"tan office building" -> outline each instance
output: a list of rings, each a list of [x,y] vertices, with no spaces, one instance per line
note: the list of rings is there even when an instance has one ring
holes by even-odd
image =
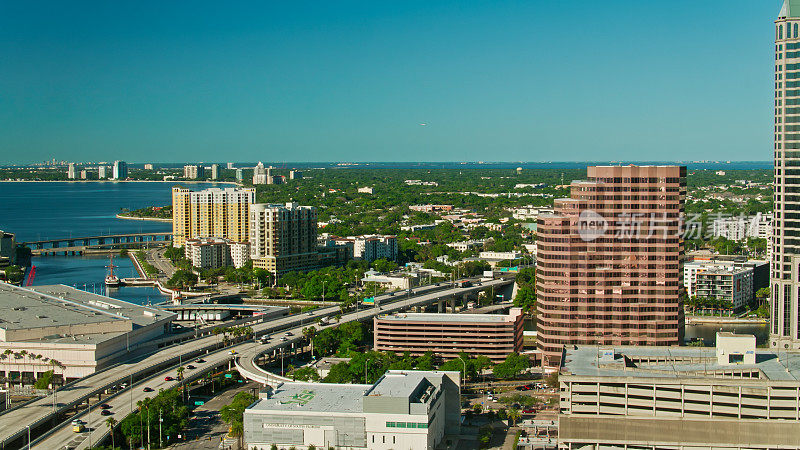
[[[557,366],[564,345],[669,345],[681,343],[683,336],[683,314],[679,298],[681,269],[684,247],[680,224],[686,193],[686,166],[590,166],[587,170],[587,181],[572,181],[570,198],[556,199],[554,205],[555,214],[540,214],[537,221],[537,270],[538,348],[542,351],[547,365]]]
[[[305,271],[319,268],[320,256],[317,247],[317,215],[316,208],[308,206],[299,206],[296,202],[284,204],[255,204],[251,206],[249,236],[251,256],[255,268],[266,269],[277,276],[291,271]]]
[[[247,241],[249,234],[249,218],[250,206],[255,202],[255,188],[212,188],[197,192],[179,187],[174,187],[172,191],[173,217],[173,246],[180,247],[184,245],[188,239],[211,237],[225,238],[237,242]]]

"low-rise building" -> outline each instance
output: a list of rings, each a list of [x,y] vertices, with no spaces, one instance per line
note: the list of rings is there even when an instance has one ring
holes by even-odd
[[[398,246],[396,236],[390,235],[368,235],[341,237],[324,234],[321,239],[322,246],[337,245],[341,245],[346,246],[351,249],[352,257],[356,259],[361,259],[370,262],[374,261],[378,259],[396,260],[398,255]]]
[[[147,170],[153,170],[154,168],[153,164],[149,163],[145,163],[147,164],[144,164],[144,169]]]
[[[298,170],[292,170],[289,172],[289,176],[290,180],[295,180],[302,179],[303,177],[303,172]]]
[[[479,253],[479,258],[489,261],[514,260],[520,258],[522,255],[522,253],[518,251],[503,252],[491,251],[483,251]]]
[[[405,290],[410,289],[418,285],[419,279],[417,274],[387,275],[382,275],[374,271],[367,271],[362,279],[361,278],[362,283],[373,283],[389,289],[398,289]]]
[[[392,351],[398,354],[408,352],[414,356],[421,356],[430,350],[436,356],[446,360],[458,357],[460,352],[465,352],[471,355],[484,355],[496,363],[502,362],[512,352],[521,352],[523,347],[524,316],[520,308],[511,308],[509,315],[483,314],[406,313],[398,313],[374,317],[374,348],[378,351]]]
[[[374,194],[374,188],[372,187],[359,187],[358,190],[359,193]]]
[[[483,240],[466,240],[468,241],[463,241],[445,244],[448,246],[462,252],[475,249],[480,248],[484,245],[485,241]]]
[[[420,212],[432,212],[449,211],[453,210],[454,206],[452,205],[430,204],[424,205],[410,205],[409,210]]]
[[[719,299],[731,302],[732,308],[737,309],[745,306],[750,302],[754,295],[753,288],[753,270],[749,268],[743,268],[723,268],[704,270],[699,271],[696,275],[695,294],[698,297]]]
[[[204,237],[205,238],[188,239],[185,244],[185,257],[191,261],[193,266],[204,269],[210,269],[231,266],[238,268],[243,267],[250,259],[249,243],[235,242],[222,238]]]
[[[246,449],[269,450],[274,444],[283,449],[291,447],[306,449],[313,445],[317,448],[370,449],[433,449],[442,443],[446,435],[457,436],[460,431],[460,374],[456,372],[389,370],[374,385],[306,383],[289,382],[276,385],[274,390],[266,389],[259,394],[259,399],[244,410],[244,441]]]
[[[54,370],[54,377],[67,382],[84,377],[111,365],[137,351],[149,351],[157,345],[157,339],[169,331],[175,314],[83,291],[63,285],[48,285],[26,288],[0,283],[0,308],[3,312],[0,322],[0,355],[6,352],[7,357],[0,358],[0,376],[15,384],[30,384],[45,371]]]
[[[754,216],[749,217],[741,216],[715,219],[712,224],[712,229],[714,237],[724,237],[731,240],[740,241],[744,240],[750,237],[757,238],[770,239],[772,235],[772,214],[763,214],[759,213]]]
[[[566,346],[560,377],[559,448],[564,449],[736,449],[800,448],[800,394],[797,381],[800,377],[800,353],[755,348],[755,337],[718,332],[716,348],[678,347],[630,347]]]
[[[692,260],[684,263],[682,281],[688,296],[708,297],[709,291],[715,291],[712,281],[713,277],[707,277],[704,281],[705,288],[703,292],[698,292],[698,275],[704,272],[713,272],[726,271],[731,273],[735,277],[743,277],[745,283],[742,287],[746,296],[743,301],[746,303],[755,300],[755,293],[758,289],[769,286],[769,265],[768,261],[748,260],[746,258],[733,256],[729,257],[719,256],[715,257],[709,256],[704,258],[696,257]],[[731,296],[729,300],[733,301]]]

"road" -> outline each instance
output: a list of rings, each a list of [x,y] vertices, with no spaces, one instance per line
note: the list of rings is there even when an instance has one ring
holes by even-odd
[[[358,320],[368,320],[378,315],[387,314],[418,306],[434,303],[441,299],[447,299],[452,296],[484,289],[488,287],[506,284],[506,280],[492,280],[481,285],[463,288],[457,287],[449,287],[431,292],[420,294],[421,290],[417,290],[416,295],[409,298],[404,298],[398,294],[394,296],[383,296],[378,298],[378,304],[373,307],[368,307],[342,316],[340,323]],[[269,343],[265,345],[257,346],[241,351],[236,363],[240,373],[246,378],[264,383],[277,380],[274,375],[257,366],[256,359],[261,355],[271,352],[276,349],[302,340],[302,327],[297,327],[289,331],[292,335],[278,336],[273,336]],[[317,326],[318,330],[339,325],[335,324],[323,326]],[[285,337],[287,341],[281,342],[280,337]]]
[[[154,266],[156,269],[165,274],[164,276],[159,278],[170,279],[176,270],[175,267],[170,260],[164,257],[165,248],[157,248],[146,252],[146,258],[147,262]]]
[[[292,336],[287,336],[287,341],[282,341],[275,335],[268,345],[257,344],[252,341],[235,345],[224,350],[217,350],[220,340],[218,336],[209,336],[190,341],[165,349],[136,362],[122,364],[89,376],[57,392],[59,409],[74,404],[128,379],[131,374],[161,364],[172,362],[177,363],[178,354],[185,355],[184,360],[193,359],[193,355],[202,352],[212,352],[202,357],[208,361],[192,373],[199,373],[213,365],[212,361],[229,358],[228,350],[234,350],[240,355],[238,363],[245,365],[243,375],[260,382],[262,370],[254,365],[253,359],[259,355],[298,342],[302,339],[302,329],[321,318],[340,312],[338,307],[316,309],[309,313],[290,316],[252,326],[256,335],[267,333],[271,334],[296,324],[290,331]],[[481,290],[492,285],[507,284],[506,280],[496,280],[467,288],[455,288],[433,285],[415,289],[415,296],[405,299],[399,296],[382,295],[377,297],[378,306],[345,315],[340,323],[357,319],[364,320],[373,316],[433,302],[440,298],[472,291]],[[27,424],[35,426],[49,419],[53,412],[53,397],[48,395],[18,410],[0,415],[0,443],[25,434]],[[162,387],[163,375],[156,374],[141,382],[155,389]],[[53,433],[62,436],[61,441],[70,442],[63,434],[70,427],[64,426]],[[119,421],[131,412],[129,407],[126,413],[123,406],[115,416]],[[134,406],[137,398],[136,387],[128,387],[125,398],[133,388]],[[99,416],[98,410],[90,410],[89,417]],[[97,438],[108,430],[97,430]],[[139,388],[139,399],[145,397]],[[51,442],[49,436],[44,442]]]
[[[98,408],[91,409],[87,414],[82,414],[81,419],[87,422],[87,431],[80,433],[73,432],[70,426],[62,427],[41,441],[34,444],[32,448],[49,449],[63,449],[68,448],[85,449],[105,438],[109,430],[105,422],[108,417],[113,417],[119,422],[133,411],[131,407],[135,409],[138,401],[143,400],[147,397],[154,397],[160,389],[167,389],[177,386],[178,380],[166,381],[165,376],[177,377],[175,371],[171,369],[169,371],[155,375],[147,380],[136,384],[133,388],[110,399],[106,399],[104,403],[108,404],[113,415],[109,416],[101,416],[102,409]],[[192,363],[196,368],[192,370],[186,370],[184,374],[186,381],[190,381],[209,369],[232,359],[231,355],[226,352],[217,352],[203,357],[204,363]],[[144,392],[144,386],[151,388],[153,392]],[[156,410],[152,414],[159,414]],[[118,441],[117,445],[122,445]]]

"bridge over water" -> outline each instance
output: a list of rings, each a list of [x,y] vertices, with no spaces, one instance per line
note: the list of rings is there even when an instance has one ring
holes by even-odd
[[[56,239],[50,239],[22,242],[18,244],[29,247],[34,255],[63,253],[82,253],[88,250],[139,247],[147,247],[171,242],[173,232],[149,232],[143,233],[109,234],[105,235],[82,237],[72,237]]]

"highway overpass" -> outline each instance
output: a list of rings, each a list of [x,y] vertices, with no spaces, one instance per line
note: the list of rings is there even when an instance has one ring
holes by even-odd
[[[86,408],[90,400],[99,394],[109,392],[120,384],[132,381],[134,385],[147,385],[154,388],[159,379],[163,379],[162,371],[176,368],[180,359],[188,361],[202,355],[209,363],[195,369],[191,375],[196,376],[213,369],[220,360],[230,360],[229,350],[238,352],[237,367],[244,377],[267,384],[273,382],[255,364],[255,359],[259,356],[300,341],[302,337],[302,329],[324,317],[328,317],[340,313],[339,307],[327,307],[310,312],[252,325],[256,336],[288,330],[294,335],[285,342],[276,339],[265,345],[255,343],[251,340],[223,348],[220,336],[206,336],[169,347],[136,361],[126,362],[89,376],[58,390],[56,407],[52,395],[41,398],[21,408],[0,414],[0,448],[22,448],[26,444],[27,426],[34,430],[48,427],[46,439],[42,440],[41,448],[59,448],[44,446],[44,440],[49,444],[51,439],[65,439],[62,435],[73,415],[56,427],[50,422],[74,408]],[[473,293],[494,286],[495,289],[510,286],[514,280],[495,280],[464,288],[452,287],[448,284],[423,286],[415,289],[413,295],[400,294],[376,296],[376,305],[343,316],[340,323],[353,320],[367,320],[378,314],[388,313],[417,306],[425,306],[446,301],[457,296]],[[128,386],[124,392],[137,398],[136,388]],[[123,407],[115,418],[120,421],[126,414]],[[93,432],[99,440],[104,431],[100,429]],[[43,432],[39,431],[33,434],[34,439]],[[89,408],[88,413],[90,418],[93,410]],[[85,443],[88,447],[88,432]]]

